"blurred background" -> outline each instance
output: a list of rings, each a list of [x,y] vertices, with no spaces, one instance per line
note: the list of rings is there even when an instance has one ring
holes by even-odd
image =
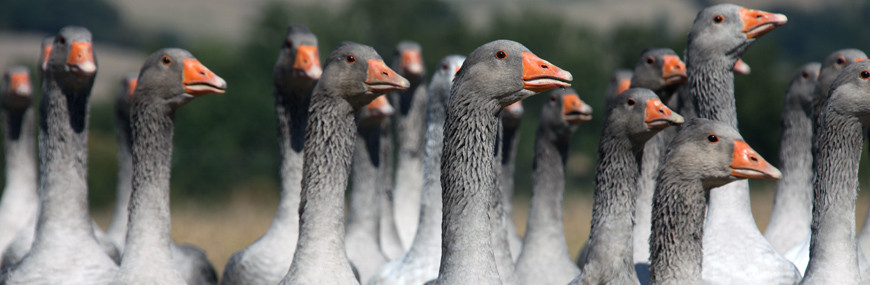
[[[92,212],[104,227],[113,207],[117,172],[113,101],[123,74],[137,70],[147,55],[163,46],[189,49],[199,60],[228,82],[227,94],[206,96],[183,108],[177,115],[172,179],[173,235],[177,240],[203,246],[219,271],[232,253],[247,246],[267,229],[278,199],[278,153],[275,130],[271,73],[288,24],[304,23],[318,36],[321,56],[327,55],[340,41],[349,40],[371,45],[390,63],[396,42],[407,39],[420,42],[429,77],[437,60],[448,54],[467,54],[481,44],[502,38],[520,41],[539,56],[573,73],[580,97],[595,109],[595,119],[582,125],[575,136],[568,165],[565,224],[570,249],[576,252],[588,237],[593,173],[603,110],[604,92],[612,72],[619,68],[632,68],[645,47],[668,47],[682,55],[688,30],[698,10],[723,1],[695,0],[544,0],[538,1],[498,0],[301,0],[295,1],[237,0],[5,0],[0,2],[0,68],[20,63],[31,67],[34,86],[39,86],[35,70],[41,37],[52,35],[65,25],[81,25],[92,31],[99,69],[91,101],[89,181]],[[788,15],[788,23],[758,40],[742,58],[753,68],[750,76],[735,76],[740,131],[748,142],[769,161],[777,162],[781,105],[790,76],[798,66],[810,61],[820,61],[835,49],[856,48],[869,52],[870,4],[863,0],[736,0],[734,4]],[[546,97],[538,95],[524,101],[525,107],[517,163],[515,220],[521,232],[524,228],[531,181],[532,150],[538,112]],[[767,225],[775,183],[753,180],[753,212],[761,230]],[[858,225],[862,224],[868,198],[863,194],[858,203]],[[862,162],[862,181],[867,181],[868,171]]]

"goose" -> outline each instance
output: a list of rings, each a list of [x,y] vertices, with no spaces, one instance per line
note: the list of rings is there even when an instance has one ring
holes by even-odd
[[[35,122],[33,111],[30,107],[32,100],[32,88],[29,68],[22,66],[13,66],[6,71],[3,76],[4,87],[0,93],[0,107],[3,111],[6,172],[6,182],[0,202],[0,250],[8,247],[18,233],[28,228],[31,233],[35,226],[35,218],[38,212],[37,179],[35,148],[35,136],[34,132]]]
[[[813,165],[813,219],[811,228],[812,234],[809,263],[801,284],[857,284],[861,279],[859,271],[859,252],[855,232],[855,201],[857,197],[858,181],[858,166],[863,145],[863,133],[868,124],[870,88],[870,61],[863,61],[846,66],[831,84],[826,102],[816,119],[815,126],[818,148]]]
[[[447,104],[453,79],[465,60],[465,56],[457,55],[448,55],[442,59],[433,75],[428,88],[426,145],[424,152],[424,181],[422,193],[420,219],[415,237],[410,249],[403,256],[384,265],[370,281],[370,285],[389,284],[422,284],[437,277],[440,263],[441,251],[441,223],[442,215],[441,166],[441,156],[443,145],[443,130]]]
[[[816,86],[821,65],[817,62],[812,62],[803,65],[794,72],[787,90],[784,100],[781,118],[779,165],[783,175],[782,179],[778,182],[769,224],[763,234],[777,252],[785,255],[786,251],[800,244],[810,233],[810,226],[812,218],[812,159],[811,144],[813,131],[812,114],[812,105],[813,91]],[[794,259],[789,259],[802,271],[804,266],[797,265]]]
[[[533,183],[530,213],[521,251],[516,263],[516,273],[520,284],[565,284],[581,272],[571,260],[562,227],[562,198],[565,187],[565,164],[568,158],[571,137],[580,123],[591,119],[592,108],[582,101],[575,90],[568,88],[560,88],[552,91],[543,106],[535,139],[535,154],[532,177]]]
[[[496,158],[500,168],[498,174],[498,185],[501,192],[501,202],[504,215],[503,223],[507,232],[507,241],[514,263],[519,256],[522,246],[522,241],[513,222],[513,207],[515,162],[517,151],[519,127],[524,110],[522,105],[522,101],[518,101],[503,109],[500,115],[500,137],[498,148],[498,154]]]
[[[381,165],[380,142],[381,130],[385,117],[392,115],[394,111],[385,95],[381,95],[360,110],[352,162],[352,172],[349,211],[347,217],[345,244],[348,258],[351,263],[358,272],[359,280],[363,283],[371,278],[378,269],[389,260],[382,252],[379,245],[378,230],[379,222],[378,215],[380,214],[378,205],[382,201],[379,197],[380,193],[378,184],[380,177],[378,172]]]
[[[632,235],[633,241],[633,256],[635,264],[643,264],[646,268],[649,252],[649,240],[652,198],[655,187],[655,178],[666,144],[674,135],[676,128],[668,128],[652,137],[644,146],[641,169],[635,196],[635,215]],[[631,82],[631,88],[646,88],[654,91],[665,105],[672,109],[677,109],[675,92],[687,81],[685,65],[673,50],[665,48],[650,48],[643,51],[635,66]]]
[[[121,81],[121,87],[116,100],[116,127],[119,146],[118,156],[119,174],[116,202],[114,212],[107,231],[106,236],[116,244],[119,251],[123,252],[126,241],[129,203],[132,186],[132,140],[130,120],[130,109],[138,79],[138,73],[128,73]],[[171,260],[173,265],[188,284],[217,284],[217,279],[215,269],[208,260],[204,251],[196,246],[185,244],[179,244],[173,241],[170,245]]]
[[[118,143],[118,151],[117,155],[118,163],[118,177],[115,208],[111,219],[106,231],[107,237],[115,244],[119,251],[123,252],[127,233],[128,209],[130,194],[132,186],[132,156],[130,148],[131,144],[130,121],[130,104],[135,91],[138,77],[138,73],[133,72],[127,74],[121,79],[119,91],[116,97],[115,105],[116,135]]]
[[[383,126],[381,127],[380,144],[380,157],[381,165],[378,171],[379,181],[378,185],[379,209],[379,242],[381,250],[389,260],[393,260],[405,253],[405,249],[402,243],[398,232],[393,204],[395,200],[393,188],[395,183],[394,170],[394,145],[393,122],[391,116],[383,118]]]
[[[702,284],[702,278],[703,248],[706,244],[700,237],[704,235],[705,226],[704,220],[707,199],[714,199],[709,193],[723,190],[721,186],[739,179],[753,178],[766,179],[777,179],[781,177],[781,173],[767,162],[745,142],[736,129],[726,122],[722,122],[698,118],[690,120],[683,126],[668,147],[657,177],[653,203],[652,231],[650,238],[650,272],[651,284]]]
[[[396,47],[392,67],[402,76],[408,79],[411,84],[407,91],[390,94],[397,109],[395,116],[395,131],[398,149],[397,156],[393,207],[396,226],[403,249],[408,250],[413,240],[419,219],[421,192],[423,181],[423,160],[425,143],[427,94],[422,54],[422,49],[419,43],[412,41],[400,41]]]
[[[571,74],[538,57],[521,44],[510,40],[497,40],[480,46],[469,55],[458,72],[451,88],[444,128],[444,144],[442,158],[441,177],[443,205],[441,266],[435,284],[503,284],[497,268],[492,241],[491,227],[487,225],[495,220],[489,213],[496,203],[499,191],[495,186],[497,180],[493,155],[498,124],[498,114],[506,106],[537,93],[558,87],[569,87],[573,78]]]
[[[38,143],[40,156],[38,193],[40,197],[38,220],[31,249],[21,261],[6,269],[0,277],[0,283],[15,284],[32,283],[53,284],[108,283],[119,269],[116,263],[100,246],[94,235],[94,224],[88,210],[86,174],[88,100],[97,69],[96,61],[92,48],[90,32],[85,28],[74,26],[65,26],[55,37],[43,79]]]
[[[320,79],[314,88],[309,109],[309,124],[306,130],[301,198],[299,209],[300,216],[299,237],[296,250],[290,268],[279,284],[360,284],[353,273],[345,251],[344,206],[344,193],[347,183],[353,149],[353,138],[356,112],[381,94],[405,90],[409,87],[410,83],[387,66],[372,47],[352,42],[343,42],[328,56]]]
[[[586,284],[613,283],[626,284],[639,282],[637,271],[634,266],[632,231],[634,208],[634,194],[637,183],[644,144],[657,133],[670,126],[682,124],[684,120],[682,116],[670,110],[651,90],[643,88],[633,88],[608,99],[606,117],[599,146],[595,180],[593,215],[585,262],[580,268],[581,272],[570,284]]]
[[[607,97],[612,97],[622,93],[626,90],[630,88],[631,84],[631,80],[633,76],[633,71],[625,69],[620,69],[615,71],[610,80],[606,93]]]
[[[689,33],[686,54],[689,94],[693,98],[698,117],[724,122],[736,128],[737,122],[733,80],[733,68],[740,55],[760,37],[787,22],[785,15],[749,9],[730,4],[721,4],[706,8],[699,12]],[[748,284],[794,283],[800,278],[799,272],[792,263],[777,253],[758,230],[751,212],[748,181],[737,181],[710,192],[703,241],[704,246],[703,279],[709,282]]]
[[[132,185],[129,202],[127,236],[120,269],[112,284],[133,284],[151,282],[162,284],[187,284],[178,268],[172,262],[170,227],[169,184],[175,115],[178,109],[200,96],[215,93],[224,93],[227,85],[225,81],[213,73],[186,50],[174,48],[157,50],[147,58],[140,71],[135,91],[130,103],[130,118],[132,166]]]
[[[267,231],[256,241],[246,248],[233,254],[224,268],[221,284],[276,284],[283,278],[290,266],[296,248],[299,226],[299,207],[303,162],[303,148],[309,113],[310,95],[322,72],[316,36],[305,26],[300,24],[289,25],[273,71],[274,93],[278,147],[281,155],[280,178],[280,198],[275,216]]]
[[[810,118],[811,122],[814,122],[827,100],[830,87],[837,75],[847,66],[853,63],[866,59],[866,55],[862,51],[855,49],[843,49],[834,52],[825,58],[818,73],[818,78],[811,95]],[[772,220],[771,223],[777,223],[781,220],[788,220],[792,222],[802,222],[804,228],[792,234],[792,239],[798,238],[798,242],[794,244],[783,253],[786,258],[793,262],[801,273],[804,274],[809,261],[810,255],[811,236],[810,227],[811,223],[809,210],[811,207],[807,206],[806,215],[803,219],[799,216],[795,217],[779,218],[776,221]],[[868,263],[862,252],[858,254],[859,265],[861,269],[861,276],[870,276],[870,263]],[[812,137],[811,154],[815,157],[818,151],[818,140],[815,129],[817,126],[813,123]],[[811,191],[805,203],[809,204],[813,196]],[[784,211],[782,209],[773,208],[775,212]],[[772,224],[774,230],[778,229],[776,224]],[[802,210],[797,207],[796,211]],[[859,242],[859,250],[861,247]]]

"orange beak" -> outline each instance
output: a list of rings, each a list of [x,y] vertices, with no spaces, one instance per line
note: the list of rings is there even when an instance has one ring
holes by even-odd
[[[644,121],[647,125],[648,129],[663,129],[671,125],[678,125],[684,123],[684,118],[680,115],[672,111],[658,99],[651,99],[647,101],[645,112],[645,119]]]
[[[519,118],[524,113],[524,109],[520,100],[516,102],[509,105],[503,109],[502,114],[511,117],[515,118]]]
[[[44,45],[42,49],[42,57],[41,68],[44,72],[47,68],[51,51],[52,51],[52,45]]]
[[[377,97],[365,107],[373,116],[380,117],[384,117],[392,115],[394,113],[394,109],[389,102],[386,97],[386,95],[381,95]]]
[[[10,93],[15,94],[21,96],[28,96],[32,94],[32,89],[30,81],[29,74],[25,72],[16,72],[9,74],[10,79],[10,83],[8,88]]]
[[[367,78],[365,82],[369,92],[378,93],[386,93],[407,90],[410,86],[410,82],[406,79],[395,72],[391,69],[381,60],[370,59],[368,62]]]
[[[401,67],[404,73],[408,75],[421,75],[424,71],[421,53],[419,50],[407,50],[402,52]]]
[[[199,62],[197,59],[183,59],[183,84],[185,87],[185,93],[196,96],[200,96],[212,93],[216,93],[220,94],[224,93],[227,86],[225,81]]]
[[[747,144],[743,141],[734,141],[734,150],[731,165],[731,175],[735,177],[744,178],[767,179],[771,179],[776,180],[781,178],[781,172],[766,161],[754,150]]]
[[[74,73],[81,76],[93,75],[97,69],[94,58],[91,43],[83,42],[72,42],[69,54],[66,63],[68,68]]]
[[[592,108],[587,104],[581,100],[577,94],[567,94],[563,96],[563,116],[565,119],[565,121],[571,124],[578,124],[582,122],[588,121],[592,119]]]
[[[856,61],[854,62],[858,62],[863,61],[869,59],[867,58],[858,58],[854,60]]]
[[[524,89],[536,92],[542,92],[559,87],[571,87],[570,83],[573,79],[571,74],[529,52],[522,52],[523,70],[523,74],[522,79],[524,83]]]
[[[129,78],[127,81],[127,87],[126,96],[130,99],[132,100],[137,84],[138,80],[137,78]]]
[[[733,71],[738,74],[746,75],[750,74],[752,68],[741,59],[738,58],[738,59],[733,68]]]
[[[616,94],[613,95],[618,95],[625,91],[629,89],[631,85],[631,79],[629,78],[624,78],[626,79],[622,79],[617,83],[617,87]]]
[[[295,59],[294,70],[302,77],[314,80],[318,80],[322,74],[322,69],[319,57],[319,52],[316,46],[310,46],[304,45],[298,47]]]
[[[782,14],[777,14],[756,10],[741,8],[738,12],[744,25],[742,32],[746,35],[747,38],[754,38],[759,37],[767,33],[780,26],[784,25],[787,21],[787,17]]]
[[[684,63],[676,56],[672,55],[663,56],[664,63],[662,69],[662,77],[665,82],[665,84],[669,86],[679,84],[684,84],[687,80],[686,67]]]

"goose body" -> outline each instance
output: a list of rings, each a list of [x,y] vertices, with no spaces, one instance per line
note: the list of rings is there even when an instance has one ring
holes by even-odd
[[[644,144],[657,133],[671,125],[683,123],[683,118],[666,107],[652,91],[644,88],[632,88],[608,99],[605,125],[602,132],[598,153],[598,161],[596,166],[593,214],[587,252],[586,261],[580,269],[582,272],[570,284],[596,284],[605,283],[636,284],[640,282],[634,266],[632,231],[634,208],[634,191],[637,183]]]
[[[129,220],[124,252],[119,272],[114,278],[112,284],[133,284],[151,282],[159,284],[187,284],[178,268],[172,262],[172,241],[170,236],[171,226],[169,200],[169,184],[174,126],[174,116],[178,109],[197,97],[212,93],[224,93],[226,82],[209,70],[187,51],[168,47],[152,53],[142,66],[130,107],[130,116],[132,167],[132,185],[128,210]]]
[[[289,26],[273,72],[276,124],[279,151],[281,155],[280,178],[281,193],[278,208],[269,229],[255,242],[243,250],[237,252],[228,260],[220,284],[276,284],[285,276],[293,259],[299,228],[299,208],[303,163],[303,149],[312,90],[322,73],[316,36],[305,26],[296,24]]]
[[[387,67],[379,55],[371,47],[344,41],[327,58],[323,73],[312,94],[304,151],[304,160],[301,198],[299,210],[300,215],[299,238],[290,269],[279,284],[358,284],[346,255],[344,220],[344,191],[347,185],[353,149],[353,136],[356,128],[355,115],[357,111],[381,94],[408,89],[409,82]]]
[[[721,186],[738,179],[753,178],[777,179],[781,176],[778,170],[771,166],[744,142],[738,131],[726,123],[703,119],[693,119],[683,126],[669,146],[657,177],[656,189],[654,194],[652,228],[650,239],[650,263],[651,284],[698,284],[705,283],[702,279],[703,249],[704,241],[698,237],[705,234],[705,207],[709,191],[721,191]]]
[[[572,77],[569,73],[537,57],[521,44],[506,40],[498,40],[482,45],[470,54],[454,79],[445,121],[441,180],[443,193],[442,248],[441,264],[435,284],[504,284],[497,265],[490,225],[499,220],[490,214],[490,209],[496,206],[499,191],[496,187],[496,175],[493,155],[498,126],[498,114],[504,107],[536,93],[558,87],[568,87]]]
[[[568,88],[560,88],[551,92],[549,100],[542,107],[540,120],[535,140],[535,155],[532,178],[534,182],[532,193],[531,207],[525,236],[523,241],[522,250],[516,262],[516,273],[520,284],[565,284],[581,272],[571,259],[562,226],[562,198],[565,186],[565,165],[567,161],[571,138],[578,124],[591,119],[592,108],[580,100],[575,90]]]
[[[393,205],[395,213],[394,218],[403,249],[408,249],[413,241],[419,220],[421,192],[423,184],[423,162],[425,142],[427,93],[421,46],[417,43],[412,41],[401,41],[396,47],[393,67],[399,75],[408,79],[411,85],[408,90],[391,94],[396,109],[395,118],[395,127],[398,151],[397,156],[395,182],[393,192],[394,201]]]
[[[35,145],[35,127],[34,110],[30,107],[32,99],[32,89],[29,70],[22,66],[15,66],[8,69],[4,74],[4,80],[3,89],[0,93],[0,107],[3,111],[5,156],[6,164],[6,182],[0,202],[0,249],[4,249],[12,243],[16,235],[24,231],[33,232],[38,211],[36,150]]]
[[[97,68],[91,42],[91,33],[86,29],[74,26],[68,26],[61,29],[54,40],[43,79],[43,96],[40,103],[39,146],[40,160],[38,192],[40,196],[40,209],[33,243],[29,253],[19,262],[6,269],[0,279],[0,283],[13,284],[101,284],[108,283],[118,270],[117,264],[101,249],[94,235],[93,223],[88,210],[86,177],[88,100]]]
[[[449,55],[441,60],[430,82],[428,93],[426,145],[424,159],[424,181],[422,194],[420,220],[415,237],[410,249],[400,258],[392,261],[383,266],[369,284],[422,284],[437,277],[440,265],[441,253],[442,190],[441,185],[441,157],[443,145],[443,135],[447,104],[453,79],[456,73],[462,65],[465,57],[458,55]]]
[[[857,171],[863,144],[863,134],[868,124],[867,119],[870,111],[867,99],[870,94],[870,62],[864,61],[846,66],[832,83],[825,103],[816,118],[815,127],[818,150],[814,160],[812,237],[810,248],[810,260],[801,284],[857,284],[862,281],[859,266],[859,253],[855,230],[855,201],[857,197],[858,181]]]
[[[379,187],[380,177],[377,172],[381,166],[380,139],[384,118],[395,112],[383,94],[360,110],[352,164],[352,184],[346,230],[346,249],[348,258],[357,271],[361,283],[366,283],[387,260],[379,245],[379,205],[382,201]]]

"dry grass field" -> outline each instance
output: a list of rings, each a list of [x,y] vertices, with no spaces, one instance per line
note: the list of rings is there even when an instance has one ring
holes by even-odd
[[[177,242],[194,244],[204,249],[220,274],[226,262],[233,253],[245,247],[257,239],[269,226],[277,204],[277,193],[265,193],[255,190],[244,190],[237,193],[229,204],[216,206],[203,206],[195,204],[173,205],[172,214],[172,235]],[[580,248],[588,238],[592,204],[591,194],[577,194],[569,193],[564,200],[564,219],[566,239],[572,256],[576,256]],[[752,204],[753,213],[757,223],[762,230],[767,225],[773,198],[774,189],[753,189]],[[528,199],[518,199],[515,203],[514,221],[520,231],[524,231],[528,209]],[[863,190],[857,204],[857,225],[862,225],[867,208],[867,193]],[[99,224],[104,227],[108,224],[111,214],[111,209],[100,209],[94,213]]]

